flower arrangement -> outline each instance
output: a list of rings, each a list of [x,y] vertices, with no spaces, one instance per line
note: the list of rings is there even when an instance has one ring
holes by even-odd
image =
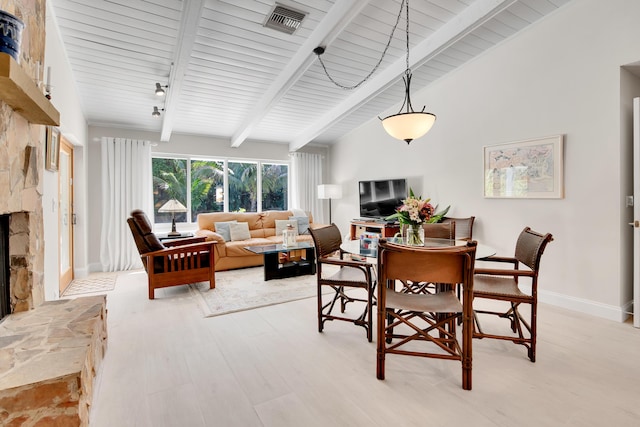
[[[403,204],[397,208],[395,213],[385,218],[387,220],[396,219],[400,224],[408,226],[412,231],[407,231],[407,243],[412,244],[422,244],[421,232],[422,228],[421,224],[426,223],[438,223],[448,213],[450,206],[440,212],[436,212],[438,205],[434,207],[430,202],[430,198],[424,199],[415,196],[413,191],[410,187],[408,198],[403,200]]]

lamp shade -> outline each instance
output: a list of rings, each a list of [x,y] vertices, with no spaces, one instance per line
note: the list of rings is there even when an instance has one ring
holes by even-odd
[[[187,208],[177,200],[175,199],[171,199],[167,202],[161,207],[158,210],[159,213],[167,213],[186,212]]]
[[[434,114],[422,112],[411,112],[409,113],[400,113],[385,118],[382,122],[383,127],[388,134],[397,139],[406,141],[407,143],[424,135],[430,130],[434,123],[436,118]]]
[[[340,199],[342,196],[342,188],[340,185],[332,184],[322,184],[317,186],[318,199]]]

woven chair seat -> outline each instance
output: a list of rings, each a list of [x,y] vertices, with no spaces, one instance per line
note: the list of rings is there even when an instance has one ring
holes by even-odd
[[[411,311],[450,313],[462,313],[462,306],[454,291],[447,291],[434,294],[411,294],[403,293],[387,290],[386,297],[386,307]]]
[[[323,282],[341,282],[339,283],[349,282],[355,284],[361,283],[363,286],[367,286],[367,280],[365,272],[361,269],[349,267],[343,267],[336,272],[332,274],[327,277],[322,277]]]
[[[501,295],[507,297],[527,298],[531,296],[521,291],[513,277],[490,276],[486,275],[475,275],[474,280],[474,295],[486,294],[497,295]]]

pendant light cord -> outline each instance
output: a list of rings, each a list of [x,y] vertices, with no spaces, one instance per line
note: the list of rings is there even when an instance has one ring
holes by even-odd
[[[403,9],[406,3],[406,46],[407,50],[406,61],[406,74],[410,74],[409,65],[409,0],[402,0],[397,18],[385,47],[380,58],[371,71],[359,82],[353,85],[342,84],[331,77],[321,56],[324,53],[325,49],[321,47],[314,48],[314,52],[318,57],[320,63],[328,79],[336,86],[346,90],[352,90],[357,88],[367,81],[373,75],[380,65],[386,55],[401,17]]]

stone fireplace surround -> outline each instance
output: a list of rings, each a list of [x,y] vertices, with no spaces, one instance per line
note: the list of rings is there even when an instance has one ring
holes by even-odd
[[[38,425],[88,425],[93,381],[106,349],[106,300],[104,296],[79,298],[72,300],[44,301],[44,246],[43,199],[44,159],[46,126],[30,122],[0,98],[0,215],[9,215],[9,310],[11,314],[0,321],[0,426]],[[13,14],[24,22],[19,64],[19,68],[36,83],[43,81],[45,41],[46,0],[0,0],[0,9]]]

